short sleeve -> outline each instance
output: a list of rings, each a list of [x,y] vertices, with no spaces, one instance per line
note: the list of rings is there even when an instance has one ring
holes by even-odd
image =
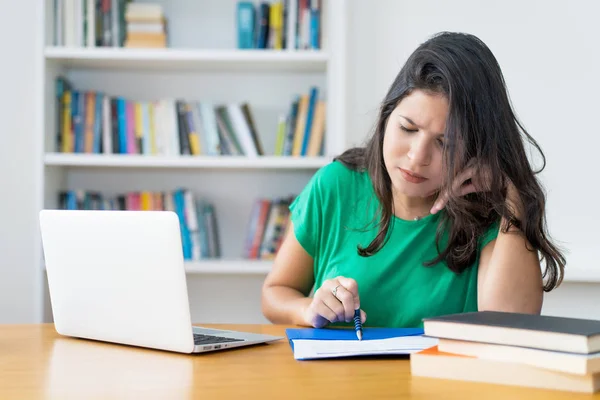
[[[321,232],[322,220],[322,211],[323,197],[321,179],[324,172],[321,169],[313,175],[308,183],[300,193],[289,206],[290,212],[290,217],[294,227],[294,233],[299,243],[310,256],[314,258],[318,251],[319,233]]]
[[[498,220],[493,223],[490,226],[479,239],[479,251],[482,251],[484,247],[492,241],[496,239],[498,235],[500,225],[500,221]]]
[[[290,217],[294,227],[294,232],[298,241],[311,257],[316,258],[320,255],[322,239],[328,237],[328,225],[324,221],[331,221],[339,211],[341,193],[339,188],[344,186],[344,182],[348,182],[350,171],[338,161],[334,161],[316,171],[302,191],[290,205]]]

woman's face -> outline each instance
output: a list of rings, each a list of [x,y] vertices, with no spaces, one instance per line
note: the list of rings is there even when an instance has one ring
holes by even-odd
[[[415,89],[410,95],[404,97],[389,116],[385,130],[383,145],[383,154],[384,162],[395,192],[411,197],[427,197],[438,191],[442,184],[442,160],[445,126],[448,113],[448,101],[443,95],[431,94]]]

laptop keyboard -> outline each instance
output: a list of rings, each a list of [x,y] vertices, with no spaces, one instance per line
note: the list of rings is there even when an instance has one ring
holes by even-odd
[[[235,339],[226,337],[193,333],[195,345],[218,344],[222,343],[239,342],[243,342],[243,339]]]

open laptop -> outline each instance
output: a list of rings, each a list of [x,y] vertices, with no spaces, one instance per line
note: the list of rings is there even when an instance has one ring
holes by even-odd
[[[283,337],[226,330],[218,330],[192,326],[182,248],[179,220],[177,214],[167,211],[42,210],[39,215],[42,240],[51,303],[56,331],[62,335],[157,349],[186,353],[198,353],[271,342]]]

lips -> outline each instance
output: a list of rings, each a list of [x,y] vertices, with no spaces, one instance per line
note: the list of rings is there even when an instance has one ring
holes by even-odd
[[[427,180],[428,179],[411,171],[400,168],[399,169],[401,174],[403,178],[407,181],[411,183],[417,183],[415,184],[426,182]]]

